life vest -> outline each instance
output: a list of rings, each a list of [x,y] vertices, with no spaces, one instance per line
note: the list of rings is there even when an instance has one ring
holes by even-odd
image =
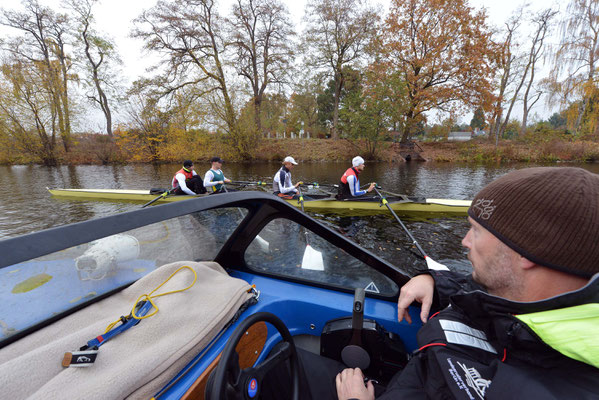
[[[348,183],[347,178],[352,175],[358,179],[359,171],[352,167],[346,170],[340,179],[340,183],[338,189],[338,193],[336,197],[339,200],[353,197]]]
[[[191,179],[193,176],[193,171],[189,170],[189,171],[182,168],[176,173],[172,180],[172,187],[173,189],[178,187],[180,185],[179,184],[176,178],[176,175],[180,173],[184,175],[186,180]]]
[[[224,181],[224,173],[220,169],[217,171],[211,169],[213,176],[213,181]],[[212,190],[212,192],[216,192],[221,190],[223,186],[222,184],[216,184],[218,185],[211,186]]]
[[[273,193],[276,194],[281,193],[281,189],[285,188],[287,181],[291,187],[292,186],[291,179],[287,179],[290,175],[290,171],[284,166],[282,166],[275,175],[273,179]]]

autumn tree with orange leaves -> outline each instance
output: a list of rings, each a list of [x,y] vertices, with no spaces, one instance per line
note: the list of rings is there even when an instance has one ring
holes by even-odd
[[[382,62],[391,70],[397,71],[405,81],[407,92],[407,104],[401,142],[409,141],[418,123],[426,119],[425,113],[432,110],[450,113],[466,109],[474,109],[479,106],[489,107],[493,98],[491,84],[493,72],[492,60],[495,46],[491,40],[491,33],[486,22],[486,16],[483,11],[475,12],[473,8],[469,7],[466,0],[391,0],[390,13],[386,20],[382,37],[381,47],[383,54]]]

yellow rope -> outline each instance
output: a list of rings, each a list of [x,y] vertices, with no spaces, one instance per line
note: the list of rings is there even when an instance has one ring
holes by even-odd
[[[182,266],[172,273],[168,278],[152,291],[148,294],[144,294],[140,295],[134,304],[131,312],[131,316],[135,319],[139,320],[148,318],[156,314],[160,310],[156,305],[152,300],[152,299],[174,293],[181,292],[185,291],[191,288],[195,283],[197,279],[197,274],[194,269],[188,266]],[[179,289],[155,295],[152,294],[159,289],[165,284],[176,274],[183,269],[188,269],[192,271],[194,275],[194,279],[192,283],[187,287],[183,289]],[[147,301],[149,301],[155,310],[153,313],[145,315],[140,317],[135,314],[135,308],[142,298]],[[113,327],[121,321],[120,317],[119,319],[109,324],[104,333],[108,333]]]

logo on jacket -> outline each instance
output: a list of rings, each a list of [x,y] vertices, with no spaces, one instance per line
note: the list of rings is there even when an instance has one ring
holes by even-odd
[[[479,372],[473,367],[468,368],[465,364],[458,362],[457,363],[461,368],[464,372],[467,385],[473,389],[478,396],[482,399],[484,399],[485,393],[492,381],[483,378]]]

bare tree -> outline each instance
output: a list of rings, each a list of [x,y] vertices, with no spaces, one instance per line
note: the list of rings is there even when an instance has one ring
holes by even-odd
[[[534,35],[531,42],[529,54],[526,68],[530,71],[527,85],[522,97],[523,105],[523,114],[520,134],[523,135],[526,133],[527,121],[528,115],[533,106],[536,104],[543,94],[543,90],[537,90],[531,97],[531,89],[535,81],[535,75],[537,63],[542,56],[545,49],[545,39],[549,29],[551,20],[558,12],[550,9],[546,9],[533,16],[532,21],[536,28]]]
[[[599,52],[599,0],[570,0],[564,18],[561,23],[561,42],[555,53],[553,75],[551,79],[553,84],[553,94],[559,96],[562,106],[579,99],[578,113],[574,125],[574,130],[578,133],[580,129],[582,118],[588,108],[595,81],[597,77],[597,56]],[[566,78],[559,79],[564,73]]]
[[[306,17],[307,27],[304,33],[305,46],[310,52],[308,56],[309,64],[319,68],[326,67],[331,71],[335,85],[332,136],[335,140],[339,138],[338,124],[339,120],[339,106],[342,89],[345,81],[344,67],[356,63],[364,57],[364,48],[377,31],[379,18],[374,8],[370,7],[360,0],[310,0],[306,7]]]
[[[515,104],[519,98],[520,92],[526,80],[531,66],[530,61],[520,50],[521,44],[516,41],[515,38],[522,23],[524,8],[519,8],[509,20],[505,24],[506,39],[502,43],[502,50],[499,62],[499,69],[501,73],[500,83],[498,87],[499,94],[496,106],[495,116],[493,126],[496,147],[498,144],[499,138],[503,136]]]
[[[85,94],[89,100],[102,111],[106,122],[106,131],[109,136],[113,136],[112,125],[112,113],[107,89],[114,85],[116,80],[114,72],[111,68],[111,63],[119,65],[120,61],[113,45],[109,40],[101,37],[92,27],[94,20],[92,11],[92,7],[96,4],[98,0],[70,0],[69,5],[76,13],[78,22],[77,33],[78,42],[82,48],[84,60],[85,80],[86,85],[92,90]]]
[[[231,99],[221,58],[225,52],[227,44],[221,30],[224,22],[217,13],[214,0],[182,0],[166,1],[158,1],[155,7],[142,13],[135,21],[137,26],[132,35],[145,40],[145,49],[161,53],[164,57],[160,65],[164,70],[164,83],[165,95],[187,86],[201,87],[198,96],[218,91],[224,101],[224,110],[214,110],[222,116],[228,130],[233,132],[236,128],[236,117]]]
[[[249,82],[253,97],[255,122],[258,132],[262,132],[261,115],[261,106],[265,92],[271,84],[281,84],[285,83],[293,56],[292,41],[294,34],[287,9],[279,0],[238,0],[233,7],[233,16],[230,21],[232,29],[232,37],[236,50],[235,66],[238,73]]]
[[[0,88],[0,119],[4,120],[9,135],[20,149],[27,153],[37,157],[46,165],[58,165],[58,156],[56,150],[57,135],[56,114],[52,106],[53,93],[47,86],[47,72],[42,64],[31,64],[14,57],[4,60],[1,70],[4,79]]]
[[[512,43],[514,39],[514,34],[519,24],[519,20],[512,18],[505,25],[505,38],[500,43],[500,50],[497,61],[498,71],[502,71],[499,77],[499,82],[497,86],[497,99],[491,120],[490,132],[495,138],[495,143],[497,146],[500,135],[500,128],[502,124],[504,108],[503,105],[508,92],[508,88],[514,79],[512,69],[515,63],[515,55],[512,47]]]
[[[217,13],[215,0],[161,0],[151,9],[142,13],[135,21],[137,26],[132,35],[144,40],[146,49],[160,53],[163,60],[157,67],[161,69],[163,94],[169,95],[183,88],[194,87],[196,96],[205,98],[211,106],[213,114],[224,122],[224,130],[228,133],[233,148],[241,157],[250,158],[255,145],[254,132],[241,131],[226,76],[223,59],[230,43],[226,39],[224,30],[225,22]]]
[[[66,15],[57,14],[47,7],[42,6],[35,0],[24,0],[23,4],[25,8],[25,12],[1,10],[0,24],[10,27],[22,32],[23,36],[18,37],[11,41],[5,49],[18,59],[36,65],[41,65],[46,76],[45,83],[51,95],[51,111],[57,120],[58,127],[65,151],[69,151],[71,143],[71,119],[68,92],[68,81],[73,78],[69,73],[72,63],[70,58],[65,50],[66,41],[70,28],[68,19]]]

